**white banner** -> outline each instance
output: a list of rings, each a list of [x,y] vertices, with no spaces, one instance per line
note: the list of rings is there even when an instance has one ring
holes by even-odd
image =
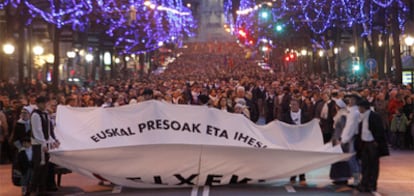
[[[350,154],[343,154],[338,146],[323,145],[322,136],[317,119],[303,125],[295,126],[276,121],[264,126],[256,125],[240,114],[233,114],[202,106],[174,105],[156,101],[148,101],[138,104],[112,108],[74,108],[62,106],[58,106],[56,134],[61,143],[60,148],[51,152],[53,162],[83,174],[105,179],[120,185],[132,187],[165,187],[178,186],[269,183],[276,179],[284,178],[328,165],[334,162],[348,158]]]

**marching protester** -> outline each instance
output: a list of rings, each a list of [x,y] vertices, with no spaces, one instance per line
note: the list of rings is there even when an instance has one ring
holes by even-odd
[[[32,181],[33,169],[33,152],[30,135],[29,137],[20,138],[18,142],[22,145],[21,146],[20,150],[17,155],[17,165],[16,169],[21,172],[21,184],[22,196],[26,196],[30,195],[30,185],[35,182]]]
[[[326,143],[330,141],[334,130],[333,123],[333,118],[336,112],[335,107],[335,103],[330,97],[329,92],[322,92],[322,107],[319,115],[320,119],[320,123],[321,129],[323,136],[324,143]]]
[[[344,152],[352,153],[356,152],[354,147],[355,145],[355,139],[358,133],[358,127],[360,120],[360,113],[357,104],[361,98],[355,94],[352,94],[345,97],[348,103],[347,108],[346,122],[339,139],[339,144],[342,144],[346,148]],[[361,168],[360,164],[357,159],[356,155],[353,155],[349,160],[349,166],[350,166],[353,178],[353,186],[357,186],[360,182]]]
[[[348,113],[345,102],[341,99],[335,99],[335,100],[337,112],[335,116],[334,117],[334,129],[335,129],[331,140],[333,144],[334,145],[338,144],[343,130],[346,124],[347,119],[346,118]],[[341,161],[336,163],[332,164],[330,171],[330,177],[333,181],[333,184],[338,185],[346,185],[348,184],[348,180],[351,176],[352,175],[348,161]],[[343,152],[344,152],[348,153],[349,149],[348,144],[344,144],[342,145],[341,145]]]
[[[357,190],[361,192],[377,192],[377,183],[379,175],[380,163],[380,157],[389,155],[388,145],[387,145],[385,137],[385,132],[381,122],[382,120],[380,116],[376,113],[370,109],[370,103],[366,100],[362,100],[358,104],[361,115],[361,121],[359,124],[357,139],[358,141],[356,146],[358,146],[357,151],[357,155],[361,162],[361,169],[362,177],[361,181],[357,187]]]
[[[236,96],[238,96],[234,99],[235,105],[234,107],[235,111],[239,111],[245,115],[247,117],[253,122],[255,122],[258,120],[259,116],[258,110],[257,107],[254,102],[251,101],[251,98],[249,98],[246,92],[245,87],[241,86],[238,86],[236,89]],[[244,111],[246,108],[248,111],[249,112]],[[240,104],[240,106],[236,105],[239,104]]]
[[[218,102],[218,106],[215,108],[232,113],[234,112],[233,107],[230,102],[230,104],[228,104],[227,97],[223,96],[220,98],[219,98]]]
[[[266,124],[272,121],[276,118],[277,113],[276,109],[278,96],[277,95],[277,90],[276,83],[272,82],[272,84],[269,89],[265,92],[264,103],[264,108],[265,122]]]
[[[48,150],[59,146],[59,142],[54,138],[53,129],[53,125],[49,115],[46,110],[48,101],[46,97],[41,96],[36,98],[36,104],[37,108],[32,113],[30,122],[31,122],[32,131],[33,165],[33,175],[31,187],[30,191],[39,194],[43,194],[47,191],[56,191],[57,189],[53,176],[53,169],[49,163],[49,155]]]
[[[298,125],[303,124],[312,120],[312,118],[308,116],[306,116],[306,114],[302,112],[300,108],[299,101],[296,99],[291,99],[290,101],[289,108],[290,106],[290,111],[284,114],[283,115],[281,119],[282,122],[286,122],[286,123],[294,125]],[[306,185],[306,179],[305,174],[301,174],[300,173],[299,178],[300,185]],[[292,184],[296,183],[296,180],[297,176],[291,176],[290,181]]]
[[[12,134],[12,141],[15,147],[19,150],[23,148],[23,144],[20,142],[24,139],[23,138],[29,137],[30,138],[32,134],[31,129],[30,121],[30,117],[32,110],[33,109],[29,106],[24,106],[26,107],[23,107],[20,114],[20,118],[17,121],[14,127],[14,130]]]

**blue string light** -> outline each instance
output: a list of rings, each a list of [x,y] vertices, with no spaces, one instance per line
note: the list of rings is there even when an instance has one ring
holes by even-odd
[[[47,23],[56,24],[57,28],[61,28],[66,25],[71,24],[73,29],[80,30],[84,30],[88,24],[89,21],[87,16],[92,12],[93,8],[92,4],[92,0],[58,0],[60,1],[53,0],[43,1],[41,2],[28,0],[23,2],[27,7],[32,15],[37,15],[43,18]]]
[[[397,7],[398,11],[398,17],[399,27],[402,31],[407,18],[407,15],[409,10],[407,4],[402,0],[300,0],[298,1],[281,0],[273,2],[272,11],[273,21],[284,20],[285,24],[294,27],[295,30],[306,27],[316,34],[321,34],[333,27],[348,28],[356,24],[362,25],[363,29],[362,37],[371,34],[374,28],[379,28],[374,25],[376,19],[383,17],[386,21],[386,17],[390,17],[389,14],[386,16],[381,16],[380,10],[385,10],[389,13],[392,8]],[[271,1],[257,4],[252,0],[241,0],[236,25],[238,28],[242,23],[250,31],[255,31],[252,27],[254,22],[259,21],[254,16],[258,13],[261,5],[267,4]]]
[[[10,0],[1,0],[0,3],[0,9],[4,9],[10,2]]]
[[[188,36],[193,36],[196,25],[189,9],[183,5],[182,0],[159,0],[155,1],[135,0],[130,0],[126,2],[121,2],[113,0],[100,0],[97,4],[103,13],[102,20],[109,28],[106,32],[109,36],[116,37],[115,46],[123,48],[122,53],[129,54],[136,54],[151,51],[159,48],[161,43],[174,43],[181,45],[184,38]]]

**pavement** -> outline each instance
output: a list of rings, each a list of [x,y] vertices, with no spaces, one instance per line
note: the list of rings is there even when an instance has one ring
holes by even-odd
[[[137,189],[108,185],[98,185],[98,180],[89,178],[76,173],[72,173],[63,175],[61,186],[57,192],[50,193],[47,195],[58,196],[69,195],[67,196],[86,195],[96,196],[111,195],[140,196],[234,196],[263,196],[286,195],[316,195],[320,196],[343,195],[357,195],[410,196],[414,195],[414,151],[391,151],[391,156],[385,157],[381,159],[380,177],[378,183],[378,193],[360,193],[350,188],[345,188],[332,185],[329,179],[329,166],[308,172],[306,175],[308,184],[305,186],[288,184],[288,179],[282,179],[271,185],[247,185],[229,186],[207,187],[178,188],[164,189]],[[16,196],[20,195],[20,187],[13,186],[11,182],[11,165],[0,165],[0,196]]]

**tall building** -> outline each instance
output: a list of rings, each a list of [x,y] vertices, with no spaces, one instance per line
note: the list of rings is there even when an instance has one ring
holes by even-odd
[[[196,1],[191,1],[192,5],[191,9],[193,10],[196,16],[198,23],[197,35],[188,41],[194,42],[198,42],[219,41],[219,42],[226,41],[230,41],[235,39],[229,33],[225,31],[224,26],[224,17],[223,4],[223,0],[202,0]]]

